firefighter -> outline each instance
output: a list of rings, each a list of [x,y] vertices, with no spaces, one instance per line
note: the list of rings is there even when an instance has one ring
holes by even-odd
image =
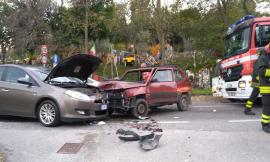
[[[270,124],[269,126],[270,120],[270,62],[269,45],[267,45],[264,50],[264,54],[260,55],[258,61],[258,74],[260,79],[259,80],[260,84],[259,89],[260,89],[260,93],[262,96],[263,111],[262,112],[262,128],[264,132],[270,133]]]
[[[244,114],[249,115],[256,115],[255,112],[252,111],[253,105],[254,107],[254,102],[257,100],[259,92],[259,84],[258,67],[258,62],[257,60],[254,64],[253,69],[252,80],[251,87],[253,87],[253,89],[251,94],[247,102],[246,103],[246,107],[244,111]],[[260,56],[260,55],[265,54],[265,52],[264,48],[259,48],[261,49],[258,49],[257,55]]]

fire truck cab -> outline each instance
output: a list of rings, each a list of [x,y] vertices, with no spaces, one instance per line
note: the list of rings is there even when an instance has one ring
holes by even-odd
[[[248,99],[252,91],[251,82],[251,76],[253,72],[253,65],[257,58],[257,49],[266,45],[270,42],[270,17],[264,17],[256,18],[252,15],[248,15],[240,19],[236,23],[229,27],[225,35],[225,54],[223,59],[221,62],[221,74],[223,78],[224,82],[223,86],[223,97],[230,99]]]

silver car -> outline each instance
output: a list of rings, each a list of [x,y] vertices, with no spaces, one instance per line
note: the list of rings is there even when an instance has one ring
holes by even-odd
[[[45,126],[51,127],[52,126],[57,126],[62,120],[63,122],[70,121],[88,121],[102,119],[107,117],[107,112],[106,95],[101,94],[97,88],[92,86],[87,85],[87,79],[98,67],[101,62],[101,60],[96,57],[83,54],[79,54],[68,58],[58,65],[49,73],[45,70],[40,68],[15,65],[0,65],[0,115],[5,115],[29,117],[36,117]]]

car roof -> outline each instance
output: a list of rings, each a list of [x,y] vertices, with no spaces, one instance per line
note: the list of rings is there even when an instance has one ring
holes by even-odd
[[[181,68],[177,65],[164,65],[162,66],[156,66],[150,67],[146,67],[134,69],[127,70],[130,71],[145,70],[160,69],[177,69]]]
[[[11,64],[4,64],[0,65],[0,67],[14,67],[26,69],[31,70],[38,70],[45,71],[49,71],[50,69],[42,67],[43,66],[37,66],[29,65],[25,65]]]

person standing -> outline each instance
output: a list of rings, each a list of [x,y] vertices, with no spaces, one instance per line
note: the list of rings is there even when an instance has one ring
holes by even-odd
[[[246,107],[244,111],[244,114],[249,115],[256,115],[255,112],[252,111],[254,104],[258,97],[259,93],[259,84],[258,67],[258,60],[256,60],[256,62],[254,64],[253,68],[252,81],[251,86],[253,89],[251,94],[247,102],[246,103]],[[265,53],[265,49],[263,48],[259,48],[257,54],[258,56],[266,54]]]
[[[262,120],[261,122],[263,131],[267,133],[270,133],[270,92],[270,56],[269,52],[270,52],[269,44],[262,50],[265,50],[264,54],[260,55],[258,59],[258,69],[259,81],[260,85],[259,87],[260,93],[262,96],[263,111],[262,112]]]
[[[58,51],[56,50],[53,55],[53,67],[55,67],[59,62],[60,61]]]

